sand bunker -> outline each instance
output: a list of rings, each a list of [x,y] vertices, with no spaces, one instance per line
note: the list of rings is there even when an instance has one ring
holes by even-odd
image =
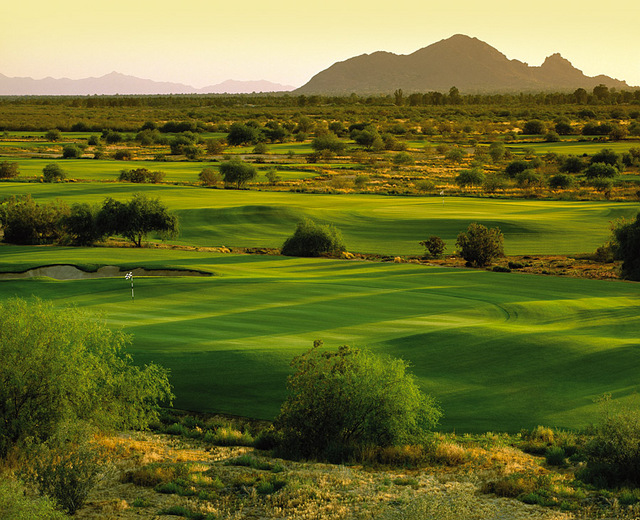
[[[86,272],[73,265],[49,265],[30,269],[24,272],[16,273],[0,273],[0,279],[15,279],[37,277],[47,277],[59,280],[68,280],[125,276],[126,273],[131,272],[135,276],[162,276],[166,277],[189,276],[211,276],[211,273],[207,273],[198,271],[184,270],[161,269],[157,270],[149,270],[142,268],[137,268],[129,270],[121,270],[116,266],[104,266],[93,272]]]

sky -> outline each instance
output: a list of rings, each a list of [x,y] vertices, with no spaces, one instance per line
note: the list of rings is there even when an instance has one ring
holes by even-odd
[[[538,67],[547,56],[557,52],[590,77],[601,73],[625,81],[632,86],[640,86],[640,1],[620,0],[615,2],[560,0],[455,0],[448,2],[428,0],[324,0],[313,2],[295,0],[194,0],[179,2],[172,0],[1,0],[0,73],[9,76],[71,78],[98,77],[114,71],[148,79],[183,83],[199,88],[228,80],[265,80],[298,87],[335,62],[381,50],[405,55],[455,34],[464,34],[484,41],[509,57]]]

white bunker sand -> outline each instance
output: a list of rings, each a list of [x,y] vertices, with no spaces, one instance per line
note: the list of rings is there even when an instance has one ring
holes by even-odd
[[[173,277],[180,276],[211,276],[211,274],[197,271],[183,270],[172,270],[168,269],[160,270],[149,270],[142,268],[137,268],[129,270],[121,270],[116,266],[106,266],[100,267],[96,272],[87,272],[80,269],[73,265],[51,265],[30,269],[24,272],[16,273],[0,273],[0,279],[16,279],[38,277],[47,277],[59,280],[68,280],[98,278],[116,277],[123,276],[130,271],[135,276],[169,276]]]

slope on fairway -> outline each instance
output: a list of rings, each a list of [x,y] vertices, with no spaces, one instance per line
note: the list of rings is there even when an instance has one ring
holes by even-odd
[[[159,198],[180,216],[182,233],[177,243],[202,246],[280,247],[301,219],[308,217],[320,222],[333,224],[342,231],[348,249],[352,251],[396,255],[421,254],[425,251],[418,243],[432,235],[439,235],[448,243],[448,252],[453,252],[456,236],[474,220],[490,227],[499,226],[505,236],[505,250],[507,254],[565,254],[592,252],[608,238],[610,221],[622,216],[632,217],[639,210],[636,203],[515,200],[451,197],[442,202],[441,197],[399,197],[368,195],[326,195],[207,189],[191,187],[83,183],[49,185],[13,182],[0,184],[0,200],[7,196],[30,193],[38,200],[53,200],[58,198],[70,204],[77,202],[101,203],[108,195],[123,201],[137,191]]]
[[[562,427],[583,427],[596,417],[593,399],[607,391],[622,400],[638,389],[640,314],[637,284],[558,278],[401,264],[276,257],[224,255],[175,251],[40,248],[37,255],[41,264],[68,263],[163,266],[172,265],[214,272],[211,278],[136,278],[136,300],[131,302],[128,283],[122,278],[65,281],[42,279],[0,281],[0,297],[32,295],[105,311],[110,322],[133,334],[133,355],[140,364],[152,360],[170,368],[179,408],[269,418],[275,415],[283,399],[289,360],[320,338],[331,348],[345,343],[408,359],[422,387],[440,400],[445,411],[442,429],[459,431],[516,430],[541,424]],[[32,250],[5,246],[0,249],[0,270],[33,262]]]

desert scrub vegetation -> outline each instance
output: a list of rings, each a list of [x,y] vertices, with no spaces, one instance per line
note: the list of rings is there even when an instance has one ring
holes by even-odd
[[[341,232],[332,225],[324,225],[318,224],[310,219],[306,219],[297,225],[294,234],[285,241],[281,249],[282,254],[286,256],[316,257],[325,254],[338,254],[346,250],[343,240]]]
[[[413,376],[407,373],[408,364],[404,360],[376,355],[368,351],[342,346],[335,351],[323,349],[321,341],[316,341],[313,348],[292,360],[293,373],[288,379],[288,395],[274,424],[277,435],[276,452],[294,457],[316,457],[336,462],[348,459],[367,446],[394,446],[423,442],[428,431],[436,425],[442,413],[434,399],[420,391]]]

